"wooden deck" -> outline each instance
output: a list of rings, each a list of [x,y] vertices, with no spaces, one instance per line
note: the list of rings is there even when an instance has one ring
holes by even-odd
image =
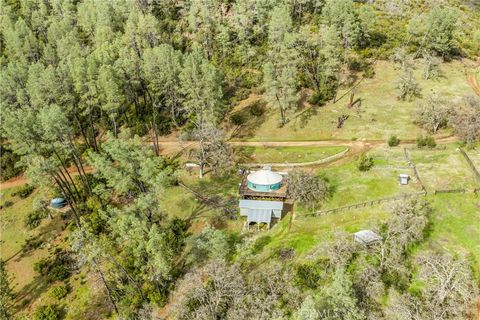
[[[239,194],[240,194],[242,198],[263,198],[261,199],[269,198],[273,198],[277,199],[279,198],[283,199],[287,198],[287,186],[286,184],[282,184],[281,188],[277,190],[268,192],[263,192],[251,190],[247,185],[247,181],[246,176],[242,179],[242,181],[239,187]]]

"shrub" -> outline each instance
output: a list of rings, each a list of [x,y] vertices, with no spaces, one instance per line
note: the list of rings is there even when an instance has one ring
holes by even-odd
[[[360,171],[366,171],[370,170],[373,166],[374,165],[373,160],[373,158],[366,155],[367,154],[362,154],[359,159],[358,164],[357,166]]]
[[[427,147],[432,148],[436,147],[436,143],[433,137],[432,136],[428,136],[422,137],[424,136],[420,136],[416,138],[417,147],[420,148]]]
[[[58,286],[57,286],[51,289],[49,293],[51,297],[52,297],[58,300],[62,300],[69,292],[70,291],[68,286],[62,285]]]
[[[322,105],[326,100],[326,98],[322,92],[315,91],[309,98],[308,101],[310,104],[317,105]]]
[[[246,121],[246,120],[245,116],[241,113],[237,113],[239,112],[232,114],[230,117],[230,121],[235,125],[241,125],[245,123]]]
[[[28,252],[28,251],[38,249],[43,243],[44,242],[40,239],[38,239],[31,237],[29,238],[28,238],[22,248],[24,250]]]
[[[298,286],[307,288],[311,289],[315,289],[319,287],[319,282],[321,279],[321,267],[316,264],[310,264],[301,264],[296,266],[296,270],[295,281]]]
[[[257,238],[253,246],[252,250],[252,254],[255,254],[260,252],[264,247],[270,243],[272,239],[271,236],[267,235]]]
[[[363,77],[366,78],[370,79],[374,77],[375,75],[375,70],[373,66],[370,65],[365,69]]]
[[[249,109],[250,114],[254,116],[258,117],[263,115],[265,111],[265,109],[264,105],[260,102],[257,102],[253,104]]]
[[[30,229],[33,229],[37,227],[46,216],[47,218],[48,212],[44,209],[39,209],[29,213],[25,218],[24,222],[26,227]]]
[[[45,306],[41,306],[37,308],[34,315],[34,319],[37,320],[55,320],[60,319],[60,312],[59,308],[55,305],[47,305]]]
[[[314,209],[323,201],[331,195],[332,190],[328,182],[324,177],[320,177],[313,174],[302,171],[291,171],[287,178],[288,187],[288,194],[290,198],[310,209]]]
[[[143,122],[137,121],[130,128],[133,135],[144,136],[148,133],[148,127]]]
[[[320,86],[320,88],[312,94],[308,100],[309,103],[316,105],[322,105],[326,102],[332,99],[335,95],[337,88],[337,82],[332,80]]]
[[[65,251],[59,250],[61,251],[56,252],[54,257],[45,258],[39,261],[34,264],[34,270],[43,276],[46,276],[48,280],[53,281],[61,281],[66,279],[70,276],[70,272],[69,267],[71,260],[70,256]]]
[[[15,154],[9,149],[2,144],[0,144],[0,180],[3,181],[7,180],[17,175],[22,172],[22,168],[17,165],[18,163],[19,157]]]
[[[400,141],[396,135],[393,135],[389,137],[387,142],[389,147],[398,146],[400,142]]]
[[[14,204],[12,201],[6,200],[8,201],[5,201],[3,205],[0,206],[0,209],[2,209],[10,207]]]
[[[19,190],[13,193],[12,192],[12,196],[18,196],[23,199],[28,197],[31,193],[32,194],[35,189],[35,187],[30,185],[25,185]]]

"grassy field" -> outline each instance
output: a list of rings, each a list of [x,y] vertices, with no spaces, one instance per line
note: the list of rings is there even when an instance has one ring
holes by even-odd
[[[33,211],[33,199],[41,194],[41,190],[35,190],[31,195],[24,199],[11,195],[18,190],[22,187],[6,189],[0,191],[2,205],[7,201],[13,202],[12,206],[0,210],[0,232],[1,236],[0,257],[7,262],[7,269],[13,278],[13,283],[19,315],[25,315],[28,319],[37,306],[53,303],[59,304],[61,308],[66,306],[64,319],[68,320],[81,319],[105,319],[107,315],[106,310],[101,309],[104,304],[101,292],[97,284],[97,280],[92,273],[82,270],[66,281],[71,288],[71,292],[60,302],[49,296],[49,290],[54,286],[62,284],[62,282],[51,283],[34,271],[33,267],[36,262],[50,255],[55,247],[66,247],[68,243],[65,230],[66,222],[59,214],[53,214],[53,219],[45,218],[38,227],[32,230],[27,229],[24,222],[26,216]],[[41,243],[38,248],[25,248],[26,239],[32,239]],[[92,309],[92,304],[96,306]]]
[[[260,262],[272,257],[280,248],[289,248],[295,251],[297,259],[304,259],[319,243],[332,236],[336,229],[352,233],[362,229],[375,229],[388,218],[393,202],[365,208],[343,211],[339,213],[317,217],[297,218],[290,222],[290,213],[269,232],[258,235],[258,237],[268,237],[265,245],[256,257]],[[473,194],[441,194],[428,196],[424,199],[430,202],[434,210],[431,218],[432,224],[428,239],[422,247],[442,247],[454,253],[463,252],[473,257],[477,272],[480,272],[480,224],[477,223],[480,219],[480,200]]]
[[[373,150],[368,154],[373,158],[374,165],[369,171],[363,172],[359,171],[355,161],[343,164],[339,166],[325,168],[320,171],[333,185],[335,189],[332,198],[327,201],[323,207],[324,209],[333,208],[365,201],[378,199],[385,197],[394,196],[403,193],[409,193],[421,191],[420,187],[413,178],[408,185],[404,186],[399,185],[398,180],[398,175],[402,173],[406,173],[413,176],[412,170],[408,167],[403,155],[403,150],[400,148],[388,148],[386,147]]]
[[[480,272],[480,201],[478,197],[472,194],[440,194],[442,195],[429,196],[427,199],[432,203],[434,210],[432,231],[430,236],[432,241],[431,245],[437,245],[447,249],[453,252],[463,251],[473,255],[476,260],[477,272]]]
[[[12,206],[1,209],[0,220],[1,221],[0,228],[2,236],[2,244],[0,247],[0,254],[3,259],[8,259],[10,258],[20,251],[26,240],[32,233],[25,228],[24,219],[27,214],[33,211],[33,199],[38,192],[36,191],[26,199],[22,199],[18,197],[14,197],[12,194],[19,190],[22,187],[17,187],[4,190],[0,190],[1,205],[8,201],[14,202]]]
[[[465,150],[468,155],[474,164],[478,171],[479,170],[480,172],[480,146],[475,149],[471,150]]]
[[[363,100],[359,116],[355,110],[346,108],[348,96],[334,104],[330,103],[322,107],[314,108],[307,112],[308,117],[301,116],[294,119],[284,127],[280,129],[278,111],[270,108],[263,118],[264,123],[253,122],[254,128],[244,129],[253,132],[247,139],[257,141],[321,140],[326,139],[385,139],[390,135],[395,134],[401,139],[414,139],[424,131],[413,123],[415,108],[421,98],[411,101],[401,101],[396,98],[396,83],[401,71],[395,69],[392,63],[385,61],[377,61],[375,68],[376,75],[371,79],[365,79],[355,90],[355,97]],[[448,99],[453,99],[459,96],[473,93],[466,80],[461,62],[455,61],[441,65],[442,76],[432,80],[424,80],[421,76],[422,69],[419,64],[415,71],[416,78],[422,90],[422,96],[426,97],[433,91]],[[337,118],[343,114],[351,115],[342,129],[336,129]],[[339,97],[349,89],[345,88],[340,90],[337,96]],[[440,135],[447,133],[442,131]]]
[[[436,150],[414,149],[410,151],[412,159],[416,165],[420,176],[428,191],[447,189],[471,189],[475,187],[480,187],[476,181],[471,170],[463,156],[458,152],[456,144],[452,144],[445,146],[446,150]]]
[[[264,163],[299,163],[320,160],[346,150],[346,147],[242,147],[237,149],[240,154],[241,154],[243,162]]]
[[[381,206],[375,206],[370,208],[347,211],[338,214],[319,217],[312,217],[306,218],[297,216],[291,222],[291,213],[286,216],[277,224],[273,228],[269,233],[265,232],[258,235],[257,242],[265,241],[265,244],[255,258],[256,261],[265,261],[277,253],[279,249],[293,249],[295,253],[296,259],[303,259],[321,242],[331,237],[336,230],[341,230],[354,233],[359,230],[367,228],[374,228],[388,217],[388,209]]]

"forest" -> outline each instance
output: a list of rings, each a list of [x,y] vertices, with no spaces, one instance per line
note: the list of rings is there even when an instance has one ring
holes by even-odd
[[[396,319],[478,319],[480,276],[480,173],[480,3],[473,0],[0,0],[0,177],[3,185],[0,192],[0,319],[70,319],[336,319],[353,320]],[[293,209],[270,229],[244,230],[237,204],[241,172],[263,164],[288,172],[288,195]],[[351,240],[353,233],[366,228],[374,230],[383,239],[370,247]],[[343,211],[346,206],[396,196],[395,202],[370,204]],[[412,182],[403,189],[394,179],[408,169]],[[51,210],[50,199],[65,198],[65,210]]]

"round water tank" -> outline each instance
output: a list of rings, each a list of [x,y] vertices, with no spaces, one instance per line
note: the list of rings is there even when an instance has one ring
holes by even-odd
[[[281,182],[284,178],[279,174],[271,171],[271,167],[265,166],[264,168],[255,172],[251,173],[247,177],[247,186],[252,190],[266,192],[277,190],[281,187]]]
[[[60,208],[66,205],[66,200],[63,198],[55,198],[51,200],[51,206],[55,208]]]

